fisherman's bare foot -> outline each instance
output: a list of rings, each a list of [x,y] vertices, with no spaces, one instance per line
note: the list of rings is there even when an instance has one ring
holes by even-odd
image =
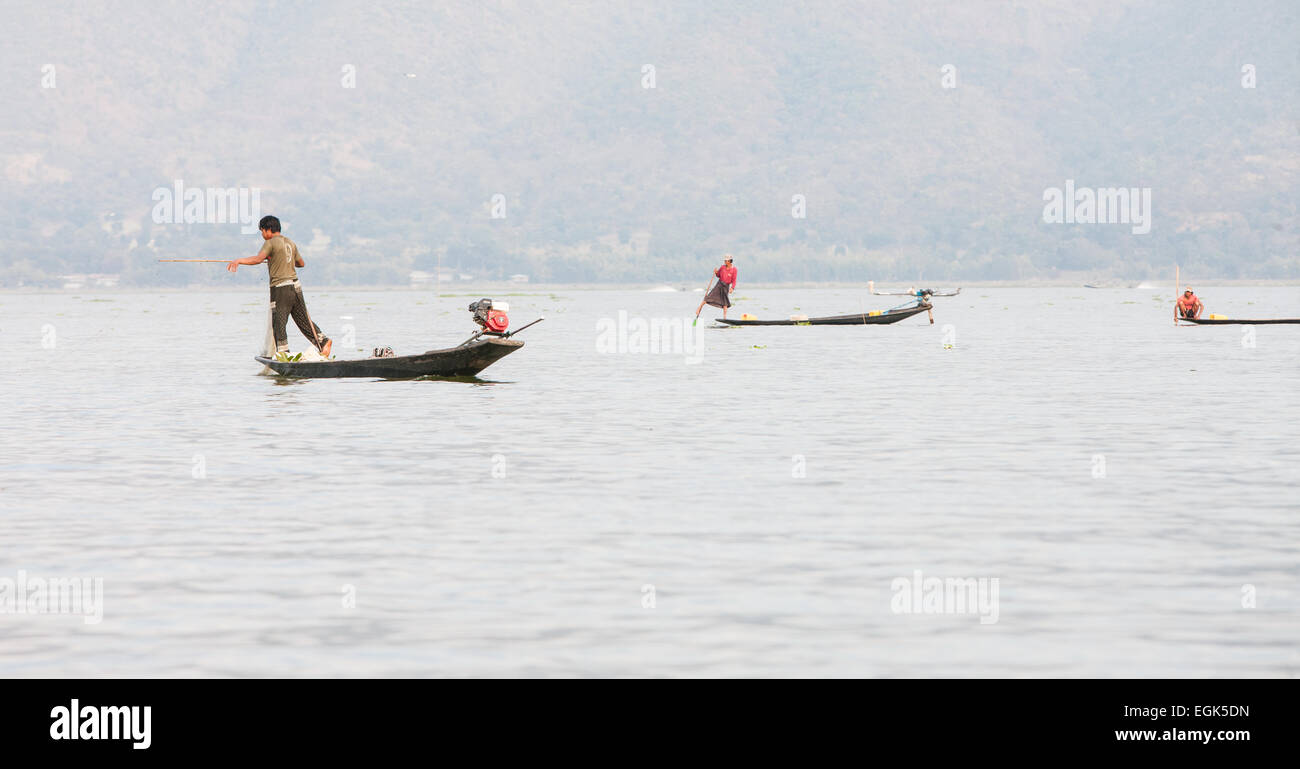
[[[329,359],[332,349],[332,340],[327,340],[324,346],[321,350],[321,354],[323,358]]]

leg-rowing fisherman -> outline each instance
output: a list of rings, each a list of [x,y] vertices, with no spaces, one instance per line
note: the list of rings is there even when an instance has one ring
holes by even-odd
[[[288,352],[287,321],[291,315],[301,332],[316,348],[323,358],[329,359],[333,343],[310,318],[296,270],[306,266],[296,244],[282,234],[280,221],[275,216],[265,216],[258,223],[265,242],[257,255],[229,261],[227,269],[234,274],[240,265],[253,266],[266,261],[270,278],[271,311],[272,325],[277,352]]]

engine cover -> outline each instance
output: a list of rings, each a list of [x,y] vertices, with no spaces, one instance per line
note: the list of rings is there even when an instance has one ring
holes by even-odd
[[[504,332],[508,328],[509,324],[507,312],[495,309],[491,309],[487,313],[486,323],[484,325],[488,330],[498,332]]]

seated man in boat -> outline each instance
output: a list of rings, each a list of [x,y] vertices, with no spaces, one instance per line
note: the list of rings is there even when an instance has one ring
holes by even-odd
[[[713,272],[717,279],[717,283],[706,295],[697,309],[697,316],[705,304],[723,309],[723,318],[726,318],[727,309],[731,306],[728,293],[735,290],[738,271],[733,265],[733,256],[726,253],[723,264]]]
[[[234,274],[240,265],[252,266],[266,261],[270,278],[270,289],[272,325],[277,352],[288,352],[287,321],[291,314],[301,332],[317,349],[324,358],[329,359],[333,343],[310,318],[295,268],[305,267],[305,263],[296,244],[281,233],[281,224],[277,217],[267,215],[260,220],[259,225],[264,243],[259,253],[253,256],[232,260],[227,269]]]
[[[1186,287],[1184,292],[1177,302],[1177,310],[1181,318],[1199,318],[1203,310],[1203,305],[1199,299],[1194,293],[1191,287]]]

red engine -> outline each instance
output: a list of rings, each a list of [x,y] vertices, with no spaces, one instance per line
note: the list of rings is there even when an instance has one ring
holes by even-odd
[[[486,331],[496,333],[504,333],[509,326],[508,313],[508,305],[503,302],[495,302],[487,297],[471,304],[468,309],[472,312],[475,322]]]
[[[489,311],[486,326],[489,330],[503,332],[508,328],[509,322],[507,312],[494,308]]]

